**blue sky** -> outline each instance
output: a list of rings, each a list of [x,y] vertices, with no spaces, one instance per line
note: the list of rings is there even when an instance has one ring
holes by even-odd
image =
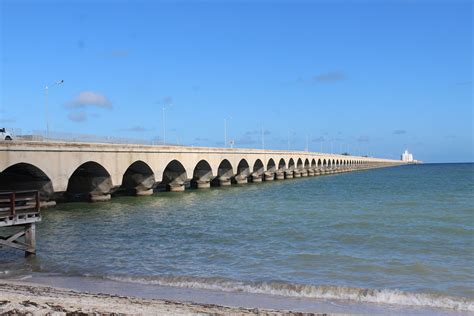
[[[395,158],[407,147],[419,159],[432,162],[455,161],[473,161],[473,32],[472,23],[473,9],[471,1],[122,1],[23,1],[1,0],[1,56],[0,125],[21,129],[24,134],[45,129],[44,86],[62,79],[64,84],[49,89],[50,129],[57,132],[151,139],[162,139],[162,104],[173,103],[166,111],[166,137],[169,142],[199,146],[224,146],[224,119],[227,118],[228,138],[235,140],[235,147],[262,148],[262,129],[266,148],[279,149],[293,149],[304,150],[307,142],[310,151],[345,152]]]

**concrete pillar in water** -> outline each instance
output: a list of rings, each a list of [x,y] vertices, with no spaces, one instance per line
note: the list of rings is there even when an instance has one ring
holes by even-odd
[[[221,177],[217,180],[219,181],[219,185],[222,186],[230,186],[231,184],[231,179],[228,177]]]
[[[210,181],[196,181],[196,188],[199,189],[203,189],[210,188]]]
[[[252,178],[252,182],[257,183],[262,182],[262,175],[257,173],[253,173],[251,176]]]
[[[89,201],[92,202],[100,202],[109,201],[111,199],[111,195],[109,194],[91,194],[93,193],[89,194]]]
[[[264,180],[267,181],[272,181],[274,180],[275,174],[272,172],[265,172],[264,175]]]
[[[169,191],[172,192],[181,192],[185,191],[185,187],[184,184],[180,184],[176,183],[177,184],[169,184],[168,187]]]
[[[285,172],[279,171],[281,172],[277,172],[276,175],[276,179],[279,180],[284,180],[285,178]]]
[[[143,189],[137,189],[135,192],[135,196],[148,196],[153,195],[153,189],[147,189],[149,190]]]

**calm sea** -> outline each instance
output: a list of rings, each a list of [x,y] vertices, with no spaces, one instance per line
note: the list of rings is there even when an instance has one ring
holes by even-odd
[[[346,300],[474,311],[474,164],[428,164],[397,167],[334,175],[202,190],[190,190],[184,193],[159,193],[150,197],[120,197],[106,203],[91,204],[81,203],[62,204],[43,212],[43,221],[37,226],[38,256],[30,261],[22,258],[23,253],[0,250],[0,271],[4,277],[18,277],[28,275],[84,276],[88,278],[151,286],[168,286],[180,288],[270,295],[306,299]]]

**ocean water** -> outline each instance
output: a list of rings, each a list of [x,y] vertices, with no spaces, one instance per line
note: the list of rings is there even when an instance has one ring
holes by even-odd
[[[25,260],[20,252],[0,250],[0,277],[11,278],[29,276],[85,277],[91,280],[106,280],[128,284],[234,293],[276,296],[281,299],[328,300],[384,304],[474,312],[474,164],[427,164],[395,167],[342,174],[201,190],[192,190],[182,193],[158,193],[150,197],[118,197],[109,202],[96,204],[78,203],[62,204],[44,211],[43,220],[37,227],[38,256]]]

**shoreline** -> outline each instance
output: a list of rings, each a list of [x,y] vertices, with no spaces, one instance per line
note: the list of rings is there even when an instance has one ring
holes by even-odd
[[[239,292],[231,292],[168,286],[160,286],[108,280],[90,277],[77,277],[46,274],[35,274],[19,279],[0,279],[0,314],[21,314],[30,313],[41,315],[60,312],[64,313],[139,314],[159,314],[188,315],[195,314],[234,315],[366,315],[436,315],[449,316],[474,315],[474,313],[467,311],[415,306],[403,306],[390,304],[357,302],[346,300],[296,298],[274,295]]]
[[[74,313],[90,313],[109,314],[116,313],[128,315],[161,314],[186,315],[200,314],[227,315],[303,315],[299,312],[269,310],[254,308],[255,309],[228,307],[212,304],[202,304],[190,302],[173,301],[160,299],[145,299],[136,297],[99,293],[80,292],[68,289],[47,286],[31,283],[7,280],[0,280],[0,313],[7,314],[25,315],[31,313],[35,315],[45,315],[49,313],[59,314]],[[309,313],[303,313],[307,315],[331,315],[326,313],[321,314]]]

